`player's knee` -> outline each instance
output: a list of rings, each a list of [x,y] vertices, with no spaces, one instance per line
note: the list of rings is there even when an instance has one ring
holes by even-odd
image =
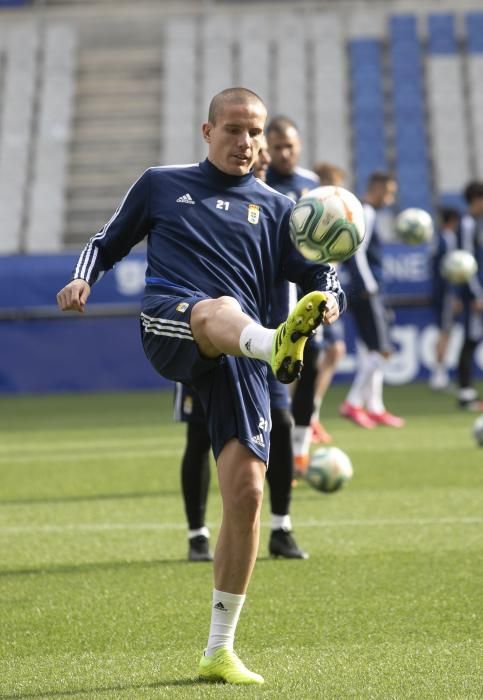
[[[228,506],[232,509],[232,513],[236,514],[237,518],[249,525],[254,522],[260,510],[263,498],[263,484],[255,480],[246,479],[239,484],[233,490]]]
[[[240,490],[240,491],[236,498],[236,503],[237,511],[243,515],[245,521],[249,524],[255,520],[260,510],[263,497],[263,489],[255,484],[251,484]]]
[[[196,303],[192,310],[191,317],[191,329],[196,340],[204,340],[210,337],[210,328],[219,321],[220,317],[224,318],[227,310],[232,309],[235,311],[241,311],[240,305],[235,298],[228,296],[223,296],[215,299],[205,299]]]

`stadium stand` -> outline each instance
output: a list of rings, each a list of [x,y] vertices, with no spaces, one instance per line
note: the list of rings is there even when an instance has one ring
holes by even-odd
[[[483,175],[483,14],[475,1],[462,0],[457,9],[444,0],[430,13],[410,0],[374,8],[353,4],[354,12],[333,2],[305,3],[298,13],[288,4],[220,2],[188,3],[142,1],[135,10],[130,2],[107,0],[46,0],[30,7],[3,9],[0,40],[0,252],[74,250],[108,218],[133,180],[150,164],[194,161],[205,155],[199,129],[212,93],[228,84],[244,83],[266,98],[270,113],[285,112],[298,123],[305,145],[301,164],[308,167],[322,158],[339,164],[355,176],[349,186],[362,193],[368,174],[376,168],[394,168],[400,182],[400,207],[421,206],[431,210],[437,203],[461,204],[460,190],[466,179]],[[413,7],[413,14],[391,14],[391,8]]]
[[[250,86],[259,95],[267,96],[267,101],[272,102],[272,86],[270,78],[272,56],[270,43],[268,39],[269,33],[269,19],[264,15],[254,14],[250,12],[242,16],[239,20],[239,33],[247,39],[239,43],[238,58],[238,75],[240,84]]]
[[[350,65],[350,74],[352,89],[352,115],[353,159],[355,178],[355,191],[359,194],[363,194],[369,174],[378,169],[386,169],[388,165],[386,151],[382,62],[382,46],[380,40],[368,39],[351,40],[349,47]]]
[[[200,136],[196,124],[200,120],[197,106],[198,90],[198,21],[196,17],[182,17],[172,19],[167,23],[163,51],[163,62],[164,66],[161,108],[161,144],[164,163],[188,163],[193,161],[199,147]],[[179,89],[183,85],[183,92]]]
[[[340,20],[336,15],[316,13],[310,20],[309,29],[312,51],[313,80],[310,91],[312,99],[308,109],[314,126],[312,148],[317,157],[329,162],[336,163],[348,173],[352,170],[350,154],[349,117],[347,106],[349,99],[349,92],[347,72],[347,57],[344,48],[343,32]]]
[[[439,201],[447,205],[455,205],[460,209],[463,205],[460,193],[462,184],[470,178],[468,135],[465,106],[462,59],[459,51],[455,26],[455,16],[442,13],[430,15],[428,19],[428,57],[426,71],[426,92],[428,100],[429,132],[432,144],[433,169],[435,186]]]
[[[201,60],[201,73],[200,77],[201,89],[201,121],[205,121],[210,101],[214,94],[234,83],[233,30],[234,32],[233,19],[231,15],[219,15],[214,17],[203,17],[201,21],[201,39],[202,43]],[[206,150],[200,138],[197,138],[197,158],[200,159],[204,157]]]
[[[23,22],[11,28],[4,36],[6,62],[0,120],[1,127],[0,140],[0,254],[18,253],[24,249],[23,240],[26,213],[27,191],[29,180],[30,157],[37,72],[36,62],[38,46],[38,36],[33,23]]]
[[[71,147],[65,237],[65,247],[77,248],[107,221],[132,182],[148,167],[159,162],[160,144],[161,82],[161,49],[156,45],[126,45],[118,47],[114,44],[98,47],[80,46],[75,119]]]
[[[468,94],[471,131],[471,142],[474,161],[473,166],[476,176],[483,178],[483,12],[471,12],[466,15],[465,22],[467,37]]]
[[[41,91],[39,98],[40,106],[37,129],[37,137],[34,145],[30,211],[26,229],[25,252],[59,252],[63,246],[63,233],[65,225],[65,204],[67,161],[67,146],[70,142],[71,136],[76,48],[76,35],[74,30],[66,25],[47,27],[41,69],[43,77]]]
[[[294,120],[297,125],[303,144],[307,144],[309,140],[307,117],[308,72],[307,67],[306,34],[305,15],[301,16],[291,12],[278,13],[271,24],[271,38],[274,48],[273,74],[272,78],[274,91],[269,106],[273,113],[288,115]],[[306,151],[302,156],[305,165],[307,155]]]
[[[433,211],[429,151],[425,120],[422,52],[417,29],[417,19],[415,15],[395,15],[390,18],[389,25],[391,76],[392,80],[395,138],[395,168],[399,185],[398,197],[400,210],[413,206]]]

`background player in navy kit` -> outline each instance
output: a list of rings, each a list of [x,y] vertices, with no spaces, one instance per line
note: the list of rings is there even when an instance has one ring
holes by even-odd
[[[461,298],[463,306],[464,339],[460,354],[458,365],[458,400],[460,407],[476,411],[483,411],[483,404],[473,384],[473,359],[477,344],[483,340],[483,192],[483,181],[471,181],[464,190],[464,196],[468,206],[468,213],[462,218],[458,232],[458,242],[460,247],[474,255],[478,264],[478,270],[469,282],[461,287]]]
[[[181,480],[185,511],[188,522],[188,560],[193,561],[210,561],[212,557],[209,546],[209,531],[205,519],[210,477],[210,457],[211,443],[202,406],[194,390],[177,383],[175,391],[175,418],[187,423],[186,442],[181,464]],[[271,511],[269,553],[273,556],[295,559],[305,559],[308,555],[299,548],[293,536],[290,508],[293,466],[292,435],[292,418],[290,410],[290,399],[287,386],[277,381],[269,369],[270,410],[272,425],[270,436],[270,453],[267,474]],[[263,144],[253,170],[254,176],[265,181],[270,158],[265,142]],[[283,301],[284,287],[279,284],[276,291]],[[270,325],[277,325],[283,318],[271,318]],[[276,307],[280,307],[280,298],[276,298]],[[284,308],[285,318],[288,311]]]
[[[453,322],[456,298],[454,287],[441,275],[441,262],[445,255],[457,247],[457,230],[459,225],[460,215],[457,209],[442,207],[439,212],[439,227],[438,234],[434,239],[434,245],[431,258],[432,280],[432,303],[438,335],[435,347],[435,359],[429,380],[429,386],[435,390],[445,389],[449,384],[449,374],[445,362],[450,333]]]
[[[271,119],[266,129],[267,142],[271,160],[267,173],[267,183],[290,198],[295,202],[306,193],[320,184],[318,175],[314,172],[299,166],[302,145],[298,129],[294,121],[285,116],[277,116]],[[295,424],[293,431],[293,450],[296,471],[300,468],[300,460],[308,461],[308,457],[300,455],[301,445],[305,443],[305,436],[309,435],[309,445],[312,434],[310,423],[314,409],[313,404],[318,360],[321,342],[313,337],[306,345],[304,353],[304,374],[293,390],[292,412]],[[292,304],[296,297],[297,290],[293,287],[290,293]],[[319,437],[323,431],[319,429]]]
[[[377,209],[394,204],[398,184],[390,174],[382,172],[375,172],[370,176],[366,193],[363,200],[366,228],[364,241],[354,256],[343,264],[350,275],[349,290],[349,307],[352,312],[356,325],[358,346],[357,369],[347,398],[340,408],[340,414],[364,428],[373,428],[379,425],[394,427],[401,427],[405,424],[403,419],[388,412],[384,406],[383,395],[383,371],[385,359],[392,353],[387,314],[382,295],[383,289],[382,251],[377,228]]]
[[[208,148],[208,158],[198,165],[151,168],[133,185],[113,217],[87,244],[74,271],[74,278],[56,295],[61,309],[83,311],[93,284],[101,272],[111,267],[144,237],[148,237],[146,283],[141,315],[143,348],[157,372],[170,379],[191,384],[199,394],[208,421],[223,504],[223,516],[215,553],[212,616],[207,647],[199,663],[200,678],[244,684],[263,683],[263,678],[247,669],[233,651],[234,634],[257,554],[263,486],[269,446],[268,442],[270,422],[266,367],[268,362],[279,379],[288,383],[298,376],[306,338],[320,322],[334,322],[346,303],[333,267],[306,262],[291,245],[288,226],[292,205],[287,198],[272,191],[253,177],[251,169],[258,154],[267,111],[258,95],[243,88],[231,88],[213,97],[207,121],[201,129]],[[285,323],[275,330],[262,326],[267,320],[269,295],[277,279],[285,277],[300,284],[304,290],[315,289],[299,302]]]
[[[319,178],[313,171],[300,167],[299,162],[302,145],[296,124],[286,116],[276,116],[270,120],[266,128],[266,138],[271,161],[267,171],[266,180],[267,184],[289,197],[295,202],[304,194],[319,185]]]
[[[310,460],[310,443],[322,444],[329,444],[333,439],[320,421],[320,413],[323,400],[333,378],[337,366],[346,353],[343,322],[340,318],[336,323],[323,329],[321,343],[312,342],[306,346],[306,357],[312,350],[314,357],[305,363],[305,370],[299,382],[294,396],[293,411],[297,419],[293,434],[293,442],[295,469],[296,476],[305,476]],[[319,178],[319,186],[343,186],[346,179],[346,173],[342,168],[327,162],[319,162],[314,165],[314,171]]]

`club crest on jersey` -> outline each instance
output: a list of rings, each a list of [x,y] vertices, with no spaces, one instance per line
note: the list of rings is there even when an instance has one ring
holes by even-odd
[[[256,224],[259,222],[260,210],[260,206],[255,204],[249,204],[248,207],[248,221],[252,224]]]
[[[182,302],[177,305],[176,310],[177,311],[181,313],[183,313],[188,309],[189,305],[188,303]]]

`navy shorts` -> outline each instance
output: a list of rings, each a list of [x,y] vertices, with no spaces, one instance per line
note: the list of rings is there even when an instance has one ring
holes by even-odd
[[[223,355],[215,359],[206,359],[201,356],[192,335],[190,325],[191,309],[206,296],[180,297],[161,295],[144,296],[141,318],[141,332],[143,345],[146,355],[158,373],[171,380],[185,383],[196,391],[201,402],[216,459],[229,439],[235,438],[253,452],[258,458],[267,463],[269,451],[269,436],[271,427],[269,394],[267,380],[267,365],[263,361]]]
[[[366,298],[356,298],[351,300],[350,309],[353,315],[355,322],[358,336],[362,340],[369,350],[383,353],[392,351],[393,347],[390,338],[390,315],[383,302],[382,298],[378,295],[373,295]]]
[[[175,384],[174,401],[174,420],[182,422],[187,422],[206,425],[206,417],[200,400],[196,392],[193,388],[179,382]],[[268,375],[267,376],[270,399],[270,409],[279,409],[290,410],[291,404],[291,400],[287,385],[280,383],[274,376],[270,368],[267,368]]]

